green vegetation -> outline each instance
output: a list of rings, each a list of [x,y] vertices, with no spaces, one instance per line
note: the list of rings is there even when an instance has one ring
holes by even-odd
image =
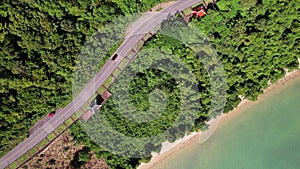
[[[120,63],[118,67],[122,69],[124,69],[127,64],[128,64],[129,60],[125,59],[123,59],[121,63]]]
[[[29,155],[27,154],[22,155],[19,159],[18,157],[17,161],[20,163],[23,163],[25,161],[29,158]]]
[[[97,90],[99,94],[103,94],[105,90],[105,88],[101,86],[98,90]]]
[[[111,76],[109,76],[105,82],[104,81],[103,86],[105,86],[106,88],[110,88],[109,87],[113,82],[113,77]]]
[[[200,100],[199,110],[196,114],[196,119],[193,124],[184,125],[183,130],[178,130],[183,125],[173,120],[178,114],[176,108],[180,107],[181,98],[176,96],[176,89],[171,92],[165,89],[177,88],[175,83],[168,87],[168,82],[172,80],[172,76],[155,69],[148,69],[140,71],[130,82],[129,91],[129,100],[135,111],[123,102],[118,103],[118,99],[113,96],[91,120],[91,125],[82,124],[87,130],[89,135],[97,133],[93,140],[83,141],[87,145],[93,148],[98,156],[104,157],[112,168],[135,168],[137,163],[150,158],[135,158],[133,161],[124,157],[120,157],[108,153],[103,147],[117,149],[128,146],[127,151],[136,151],[138,147],[134,147],[118,137],[111,131],[105,129],[110,126],[113,131],[137,138],[147,138],[155,136],[160,133],[165,133],[159,138],[150,140],[148,145],[138,155],[145,156],[149,155],[150,151],[160,151],[160,145],[155,143],[167,140],[172,141],[183,136],[183,133],[206,127],[203,122],[213,113],[218,111],[218,107],[214,110],[209,111],[213,102],[211,85],[218,85],[209,82],[211,75],[206,74],[207,63],[209,63],[205,56],[210,54],[206,48],[197,56],[194,49],[189,48],[190,44],[197,42],[205,46],[205,39],[191,35],[186,35],[184,29],[180,32],[176,32],[180,37],[181,33],[191,41],[184,44],[172,38],[172,31],[168,29],[169,35],[157,34],[148,41],[136,59],[144,56],[145,62],[152,61],[156,55],[161,56],[161,53],[173,55],[180,57],[195,75],[200,94],[192,97]],[[246,1],[233,0],[228,2],[224,1],[218,2],[220,11],[209,11],[207,17],[200,19],[193,19],[189,26],[196,28],[208,35],[219,56],[225,70],[226,80],[226,99],[225,112],[232,110],[240,101],[237,95],[243,95],[246,99],[256,100],[258,96],[267,85],[268,81],[273,83],[285,75],[284,68],[291,70],[299,68],[297,58],[300,53],[298,44],[299,40],[299,4],[294,1]],[[158,87],[165,95],[165,100],[172,99],[157,119],[148,123],[135,123],[142,119],[153,118],[159,110],[152,112],[149,101],[152,91]],[[123,74],[125,74],[127,67],[111,88],[113,94],[117,95],[118,91],[127,88],[118,83]],[[106,135],[111,139],[111,145],[101,145],[100,140],[105,142]],[[185,27],[182,21],[173,25]],[[84,134],[76,139],[81,140],[88,135]],[[140,64],[132,62],[130,68]],[[79,135],[77,129],[73,136]],[[138,145],[142,143],[138,142],[134,143]],[[179,91],[184,90],[178,87]],[[95,142],[101,146],[97,146]]]
[[[10,168],[17,168],[18,166],[17,162],[13,162],[10,166]]]
[[[54,133],[50,133],[47,137],[50,141],[54,139],[55,138],[55,134]]]
[[[73,123],[73,120],[70,118],[66,120],[65,123],[65,124],[69,126],[70,125]]]
[[[197,54],[201,54],[202,60],[198,58],[195,52],[186,44],[169,36],[174,33],[184,36],[188,32],[192,34],[182,41],[195,44],[199,39],[199,35],[195,32],[190,32],[183,20],[171,19],[163,24],[161,31],[145,44],[145,46],[139,54],[117,79],[113,84],[110,91],[114,94],[101,109],[101,112],[97,113],[86,123],[81,123],[81,129],[78,128],[78,124],[71,127],[73,137],[80,142],[91,148],[98,157],[103,157],[112,168],[135,168],[140,162],[149,160],[152,151],[159,152],[161,147],[160,143],[167,140],[172,142],[179,138],[183,137],[187,132],[197,130],[204,127],[204,121],[209,115],[221,113],[222,101],[215,104],[216,109],[211,109],[211,105],[214,99],[223,100],[218,97],[213,99],[211,96],[214,91],[210,90],[211,85],[217,86],[218,80],[210,84],[209,75],[205,69],[217,64],[207,59],[211,45],[205,45],[201,43],[204,47],[198,49]],[[189,72],[191,73],[183,74],[179,72]],[[206,66],[202,63],[206,60]],[[127,158],[132,156],[137,158]]]
[[[207,17],[203,18],[199,21],[194,18],[193,23],[212,39],[211,40],[220,56],[226,73],[227,85],[227,98],[226,111],[232,110],[239,102],[238,95],[242,95],[251,100],[256,100],[258,95],[262,93],[262,88],[266,88],[268,80],[274,83],[285,75],[284,68],[291,70],[298,68],[298,63],[297,59],[300,55],[300,48],[298,44],[300,40],[299,20],[300,16],[299,11],[300,5],[298,1],[282,0],[238,0],[226,1],[222,0],[217,3],[221,11],[209,11]]]
[[[45,146],[46,145],[49,143],[46,139],[45,137],[44,139],[39,142],[36,146],[37,147],[40,149],[43,149]]]
[[[73,167],[78,168],[79,168],[84,165],[84,164],[90,160],[90,154],[89,156],[90,149],[86,147],[84,147],[84,148],[76,152],[71,163]]]
[[[27,137],[28,129],[43,116],[52,111],[64,106],[70,102],[72,98],[72,91],[77,92],[81,89],[75,89],[72,85],[78,55],[94,55],[99,54],[103,57],[102,64],[109,55],[108,51],[113,52],[112,48],[117,48],[120,39],[122,34],[120,32],[120,37],[115,37],[116,40],[103,38],[103,43],[110,47],[101,51],[91,51],[92,43],[88,44],[83,48],[86,41],[90,40],[93,34],[98,30],[102,37],[109,37],[115,35],[108,35],[116,31],[105,30],[103,26],[123,16],[148,10],[154,5],[163,0],[148,0],[144,1],[128,0],[95,0],[87,2],[82,0],[76,1],[55,0],[43,1],[24,1],[26,0],[12,1],[5,0],[0,2],[0,101],[1,105],[0,110],[0,156],[2,156],[7,152],[18,144]],[[125,19],[119,27],[115,24],[116,30],[125,29],[124,22],[129,22]],[[78,88],[88,80],[88,77],[85,82],[75,79],[78,84]],[[90,53],[81,52],[82,49],[89,49]],[[82,77],[81,71],[77,71],[77,77]],[[83,64],[90,64],[87,59]],[[95,69],[99,69],[98,65]]]
[[[84,144],[94,152],[98,158],[103,157],[108,165],[112,168],[136,168],[140,163],[139,159],[129,159],[131,158],[116,155],[111,152],[108,151],[103,148],[99,147],[99,145],[95,144],[95,143],[85,132],[82,128],[81,124],[79,123],[75,123],[71,128],[71,132],[73,139],[75,139],[80,144]]]
[[[34,147],[35,148],[30,149],[28,152],[32,155],[36,153],[37,151],[38,150]]]
[[[61,125],[54,130],[54,131],[57,135],[61,133],[62,131],[66,129],[66,126],[63,124],[61,124]]]
[[[298,68],[297,58],[300,54],[299,11],[300,5],[297,1],[281,0],[234,0],[230,1],[220,0],[218,4],[220,11],[208,11],[207,16],[201,19],[193,19],[189,26],[196,28],[209,36],[220,57],[219,61],[210,60],[212,46],[198,33],[187,35],[187,28],[183,22],[174,20],[166,21],[162,27],[169,29],[167,33],[161,32],[148,40],[138,57],[144,58],[144,62],[153,61],[157,64],[152,56],[166,55],[179,57],[192,72],[195,76],[195,82],[187,76],[178,77],[184,81],[198,86],[199,94],[192,90],[188,90],[169,72],[147,67],[143,69],[139,68],[139,60],[132,64],[131,68],[124,68],[130,73],[131,69],[140,70],[128,84],[129,99],[110,98],[98,113],[90,120],[94,125],[75,123],[71,128],[73,138],[80,143],[84,144],[99,157],[103,157],[111,168],[135,168],[142,162],[148,161],[151,151],[159,151],[161,147],[160,143],[166,140],[173,141],[181,137],[187,132],[205,128],[204,121],[212,115],[217,115],[222,109],[223,102],[218,102],[217,98],[213,96],[224,86],[216,79],[211,82],[212,73],[217,73],[221,71],[215,68],[216,63],[222,62],[226,78],[226,99],[225,112],[232,110],[240,101],[238,94],[254,101],[266,86],[268,81],[274,82],[285,75],[284,68],[291,70]],[[71,98],[72,90],[79,91],[92,75],[85,79],[76,79],[85,75],[89,70],[76,70],[75,61],[81,49],[97,48],[103,44],[107,44],[110,48],[80,54],[78,62],[83,61],[83,66],[96,62],[95,58],[81,61],[80,57],[98,54],[103,58],[107,58],[120,43],[122,36],[114,38],[114,43],[106,39],[95,47],[93,43],[82,47],[87,39],[91,37],[96,30],[120,16],[146,10],[160,1],[150,0],[145,1],[125,0],[104,0],[91,2],[77,1],[57,1],[37,2],[33,1],[1,2],[0,18],[0,81],[1,87],[0,94],[1,98],[0,117],[0,157],[23,140],[28,130],[36,121],[49,112],[65,105]],[[113,136],[117,133],[136,138],[150,138],[144,148],[144,142],[136,142],[136,145],[129,145],[129,140]],[[115,148],[117,153],[127,146],[128,153],[146,158],[130,158],[114,154],[106,149]],[[78,153],[78,164],[83,165],[88,159],[88,152]],[[111,91],[125,90],[121,78],[112,86]],[[150,106],[155,99],[161,99],[165,104],[159,104],[155,111]],[[93,140],[83,131],[83,127],[87,128],[92,132],[98,132]],[[94,142],[100,139],[111,142],[111,144],[100,146]],[[73,74],[76,71],[75,79],[78,84],[77,89],[72,89]],[[186,100],[188,111],[177,111]],[[186,39],[179,41],[173,38],[175,34]],[[194,44],[201,44],[199,50],[190,47]],[[178,32],[172,32],[172,21],[174,27],[180,28]],[[174,70],[180,70],[179,65],[172,63]],[[99,33],[112,33],[106,29]],[[64,130],[65,126],[61,126],[58,131]],[[148,122],[156,116],[160,116],[153,121]],[[91,71],[99,69],[96,65]],[[105,89],[101,88],[98,92],[102,93]],[[121,101],[127,101],[131,104],[125,104]],[[116,133],[110,131],[108,127],[112,128]],[[160,63],[171,63],[166,60]],[[117,26],[116,30],[124,30]],[[134,107],[127,110],[127,106]],[[99,64],[105,63],[105,59]],[[162,133],[158,138],[154,137]],[[134,119],[143,123],[135,122]]]

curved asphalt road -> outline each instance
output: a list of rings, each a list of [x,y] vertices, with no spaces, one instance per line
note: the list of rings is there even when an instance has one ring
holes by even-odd
[[[162,11],[153,13],[141,24],[134,29],[131,34],[122,44],[115,53],[119,55],[114,61],[110,59],[105,64],[95,77],[88,84],[80,93],[80,94],[75,97],[71,103],[70,103],[58,113],[59,115],[53,117],[47,122],[21,143],[9,152],[4,156],[0,158],[0,169],[2,169],[6,167],[12,163],[24,154],[29,150],[35,146],[50,133],[54,131],[58,127],[67,119],[69,118],[85,104],[92,95],[96,93],[97,89],[101,86],[117,67],[118,65],[123,59],[140,40],[143,36],[151,31],[170,15],[175,15],[178,11],[182,11],[187,8],[197,3],[201,2],[201,0],[179,0],[179,1],[170,6]]]

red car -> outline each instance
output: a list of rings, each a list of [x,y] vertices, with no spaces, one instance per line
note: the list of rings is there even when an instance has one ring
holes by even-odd
[[[51,112],[48,114],[48,117],[53,117],[55,115],[55,111]]]

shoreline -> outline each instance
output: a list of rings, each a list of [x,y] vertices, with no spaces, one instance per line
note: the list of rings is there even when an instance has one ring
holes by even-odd
[[[216,130],[221,127],[225,124],[232,121],[234,117],[235,117],[242,113],[247,109],[257,104],[285,88],[291,83],[295,81],[300,78],[300,69],[298,69],[291,72],[287,72],[285,76],[277,81],[277,82],[273,84],[269,84],[266,89],[263,89],[263,93],[259,95],[256,101],[253,101],[241,98],[241,101],[238,106],[229,112],[228,113],[224,113],[218,118],[219,120],[214,129],[215,130]],[[138,167],[137,169],[150,169],[155,167],[156,165],[165,160],[171,155],[176,154],[176,152],[182,151],[181,150],[181,149],[189,145],[189,144],[201,139],[201,135],[206,132],[206,131],[201,131],[197,132],[193,132],[189,134],[181,139],[177,140],[173,143],[169,143],[163,142],[162,147],[160,154],[155,154],[148,163],[141,163]],[[207,131],[208,132],[212,129],[207,130]]]

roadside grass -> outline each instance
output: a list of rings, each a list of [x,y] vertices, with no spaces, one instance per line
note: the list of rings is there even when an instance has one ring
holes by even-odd
[[[58,135],[62,133],[61,132],[67,127],[63,124],[60,125],[60,126],[56,128],[54,132]]]
[[[16,161],[12,163],[8,166],[10,167],[8,168],[15,169],[18,167],[18,163]]]
[[[30,156],[26,153],[25,154],[18,158],[17,161],[20,163],[22,163],[26,161]]]
[[[48,139],[52,141],[53,140],[54,140],[56,136],[55,135],[54,133],[50,133],[47,137]]]
[[[69,125],[73,124],[74,121],[70,118],[68,118],[65,122],[67,126],[71,126]]]
[[[99,94],[103,94],[106,89],[102,86],[97,90]]]
[[[40,149],[42,149],[49,143],[45,138],[37,144],[37,147]]]
[[[120,69],[124,69],[129,62],[129,60],[125,58],[124,58],[118,66]]]
[[[107,88],[109,88],[111,84],[112,84],[114,79],[113,78],[112,76],[109,76],[106,80],[103,85]]]
[[[32,148],[28,151],[31,155],[35,155],[33,154],[37,153],[38,150],[34,147]]]

